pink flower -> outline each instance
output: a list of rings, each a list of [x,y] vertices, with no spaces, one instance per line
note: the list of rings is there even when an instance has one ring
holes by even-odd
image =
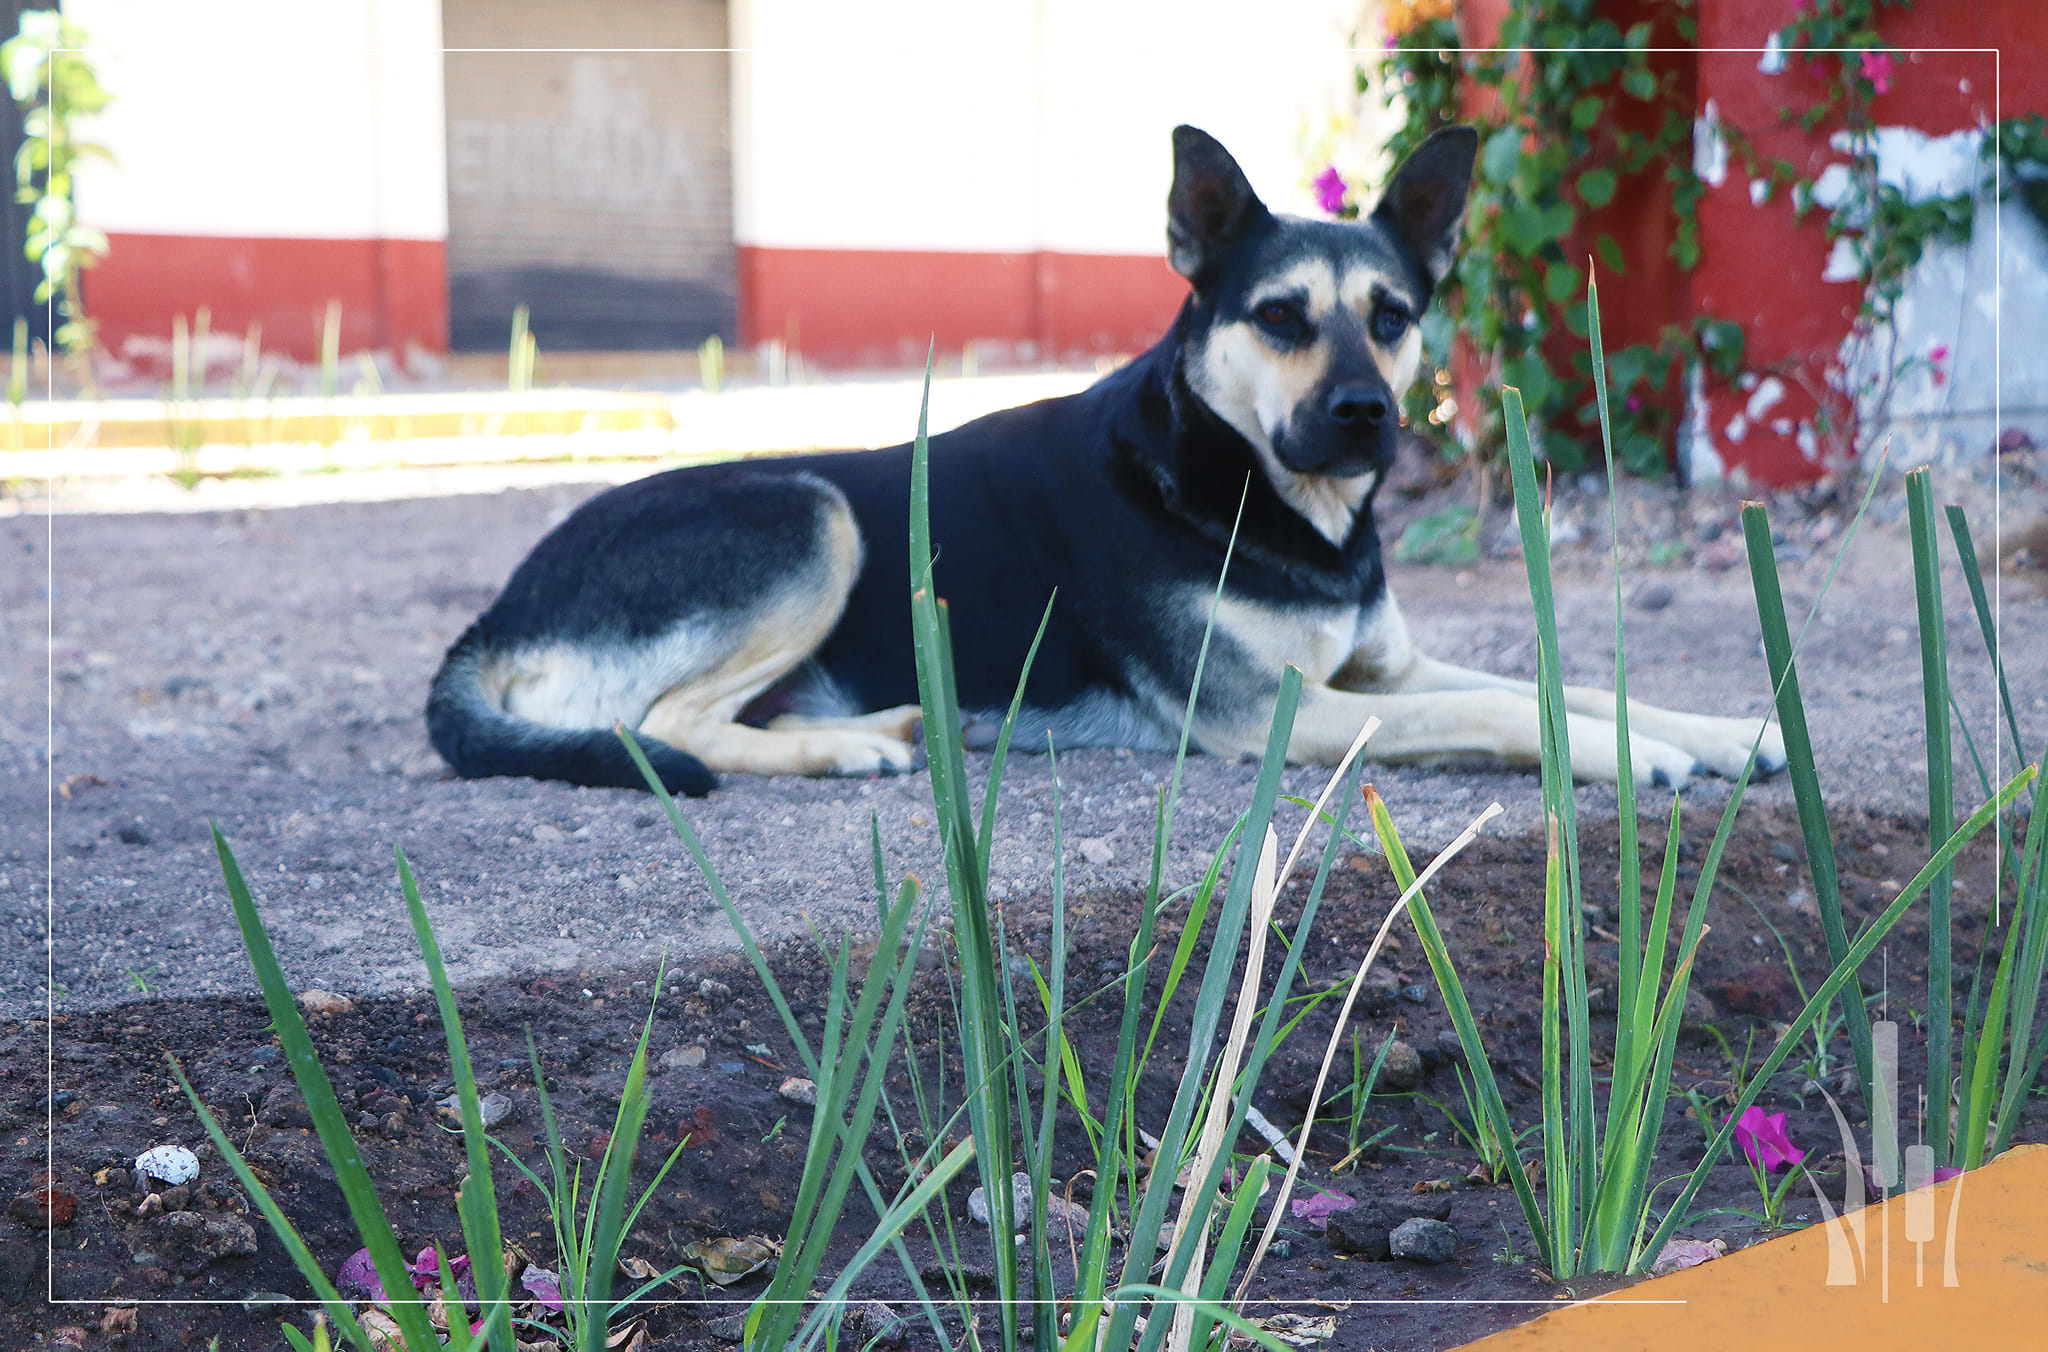
[[[1870,83],[1876,93],[1883,94],[1889,91],[1896,66],[1895,59],[1887,52],[1879,50],[1864,50],[1859,56],[1861,76]]]
[[[1787,1116],[1783,1113],[1766,1115],[1760,1107],[1752,1106],[1735,1122],[1734,1135],[1750,1162],[1761,1167],[1767,1172],[1802,1163],[1806,1153],[1790,1143],[1786,1130]]]
[[[1929,350],[1929,361],[1938,364],[1946,360],[1950,351],[1948,345],[1939,343]]]
[[[1336,167],[1332,165],[1325,168],[1312,182],[1320,208],[1327,214],[1334,216],[1342,210],[1347,190],[1344,180]]]
[[[1639,395],[1631,394],[1626,401],[1626,407],[1629,412],[1638,412],[1643,406],[1643,401]]]

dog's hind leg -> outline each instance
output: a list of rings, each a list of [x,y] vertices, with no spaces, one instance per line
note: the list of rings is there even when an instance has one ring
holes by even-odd
[[[717,771],[758,774],[852,775],[910,770],[921,761],[901,709],[848,720],[779,720],[763,729],[736,721],[745,706],[810,656],[836,625],[861,565],[862,552],[857,527],[843,502],[835,501],[826,513],[814,566],[743,620],[743,631],[728,640],[723,658],[661,694],[640,721],[639,731],[690,753]]]

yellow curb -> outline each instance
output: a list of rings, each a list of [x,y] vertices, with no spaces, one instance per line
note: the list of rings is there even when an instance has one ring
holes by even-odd
[[[1653,1348],[1701,1347],[1812,1352],[1818,1348],[1891,1349],[2048,1347],[2048,1146],[2017,1146],[1983,1168],[1918,1193],[1899,1196],[1851,1215],[1840,1239],[1860,1221],[1864,1254],[1853,1284],[1830,1285],[1830,1226],[1819,1225],[1541,1318],[1465,1346],[1487,1352],[1568,1348],[1575,1352],[1638,1352]],[[1925,1229],[1931,1216],[1931,1243],[1907,1242],[1909,1218]],[[1955,1286],[1944,1286],[1947,1255],[1953,1252]],[[1951,1228],[1951,1208],[1959,1189],[1962,1197]]]

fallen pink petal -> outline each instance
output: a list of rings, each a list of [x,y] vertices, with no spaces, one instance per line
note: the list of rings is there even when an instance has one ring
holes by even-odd
[[[1346,1195],[1326,1192],[1293,1200],[1291,1206],[1294,1215],[1299,1219],[1315,1222],[1323,1221],[1332,1213],[1350,1209],[1356,1205],[1356,1199]]]
[[[1759,1107],[1751,1106],[1736,1122],[1733,1134],[1750,1162],[1761,1167],[1767,1172],[1803,1163],[1805,1152],[1792,1144],[1787,1134],[1787,1117],[1785,1113],[1767,1114]]]
[[[524,1271],[520,1279],[521,1285],[542,1307],[553,1313],[559,1313],[564,1309],[558,1275],[552,1271],[530,1264]]]
[[[1935,363],[1943,362],[1948,358],[1950,350],[1947,344],[1936,344],[1929,352],[1929,360]]]
[[[345,1297],[380,1299],[382,1289],[367,1247],[357,1251],[344,1261],[336,1275],[335,1284],[338,1293]]]

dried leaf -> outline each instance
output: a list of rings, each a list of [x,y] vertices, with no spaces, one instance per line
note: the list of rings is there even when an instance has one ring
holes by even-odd
[[[728,1286],[774,1263],[779,1255],[781,1245],[760,1235],[742,1238],[721,1237],[685,1245],[681,1251],[682,1259],[700,1268],[711,1281],[720,1286]]]
[[[1717,1238],[1708,1242],[1685,1239],[1675,1239],[1668,1242],[1660,1252],[1652,1268],[1652,1275],[1662,1275],[1698,1265],[1722,1256],[1727,1248],[1725,1240]]]

